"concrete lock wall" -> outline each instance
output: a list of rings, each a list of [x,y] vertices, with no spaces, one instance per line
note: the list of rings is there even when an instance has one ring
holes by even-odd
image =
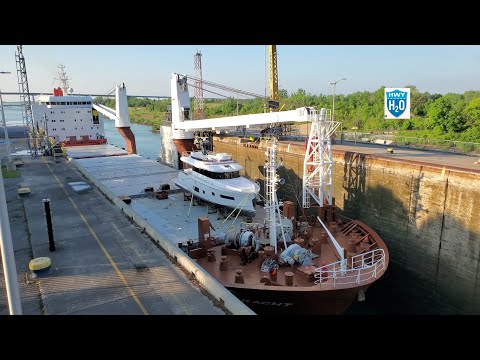
[[[397,159],[334,150],[334,195],[340,215],[363,221],[377,231],[387,244],[390,254],[390,267],[385,277],[375,284],[369,292],[378,293],[378,306],[388,312],[443,314],[480,314],[480,271],[479,267],[480,249],[480,222],[478,218],[480,206],[480,174],[467,171]],[[284,167],[278,170],[279,176],[285,178],[287,184],[279,187],[277,193],[280,199],[289,200],[301,203],[303,163],[305,148],[303,143],[291,143],[279,142],[276,155],[283,158]],[[264,178],[263,171],[267,142],[262,140],[257,148],[237,138],[215,137],[214,150],[218,152],[228,152],[244,166],[244,175],[260,182],[263,193]],[[301,210],[297,204],[297,216]]]

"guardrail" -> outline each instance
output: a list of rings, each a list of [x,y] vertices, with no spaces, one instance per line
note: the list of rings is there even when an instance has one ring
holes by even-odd
[[[315,269],[315,284],[322,285],[329,285],[335,287],[338,285],[346,285],[353,284],[360,285],[368,282],[373,278],[377,278],[378,273],[383,270],[385,270],[385,253],[383,249],[374,249],[374,250],[361,254],[353,256],[351,259],[350,264],[347,263],[347,267],[342,266],[343,262],[342,260],[330,264],[324,265]]]

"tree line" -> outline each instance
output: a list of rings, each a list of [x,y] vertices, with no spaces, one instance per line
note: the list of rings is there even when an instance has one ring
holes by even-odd
[[[373,92],[363,91],[345,95],[335,95],[335,118],[342,123],[343,130],[347,131],[353,127],[357,127],[357,131],[376,132],[393,131],[411,136],[446,139],[461,141],[480,142],[480,91],[467,91],[462,94],[448,93],[444,95],[421,92],[414,86],[405,86],[411,88],[411,119],[384,119],[384,86]],[[204,118],[260,113],[264,111],[264,98],[248,99],[236,99],[231,97],[224,99],[204,99]],[[132,122],[147,123],[157,128],[163,123],[170,100],[166,99],[155,100],[144,98],[127,98],[131,113],[137,114],[132,118]],[[318,109],[332,107],[332,95],[316,95],[308,93],[301,88],[290,94],[285,90],[280,90],[280,110],[289,110],[304,106],[312,106]],[[98,97],[94,101],[115,109],[115,100],[107,98]],[[191,99],[191,109],[193,109],[193,99]]]

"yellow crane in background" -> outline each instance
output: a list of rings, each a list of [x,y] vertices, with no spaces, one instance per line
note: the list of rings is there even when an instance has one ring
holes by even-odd
[[[277,55],[276,45],[269,45],[269,72],[270,76],[269,77],[270,81],[269,82],[270,86],[269,87],[269,107],[271,112],[278,111],[279,105],[279,99],[278,78]]]

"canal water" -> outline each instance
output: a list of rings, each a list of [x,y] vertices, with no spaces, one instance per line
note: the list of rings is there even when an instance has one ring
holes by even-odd
[[[23,120],[21,108],[19,103],[11,102],[4,102],[4,113],[7,126],[22,126],[23,124]],[[0,117],[0,125],[3,126],[3,124]]]
[[[160,141],[160,135],[159,131],[152,131],[152,126],[131,123],[131,129],[135,137],[137,150],[137,154],[149,159],[155,160],[159,157]],[[115,128],[115,123],[113,120],[105,119],[104,122],[105,136],[107,139],[108,143],[123,148],[125,147],[125,141]]]

